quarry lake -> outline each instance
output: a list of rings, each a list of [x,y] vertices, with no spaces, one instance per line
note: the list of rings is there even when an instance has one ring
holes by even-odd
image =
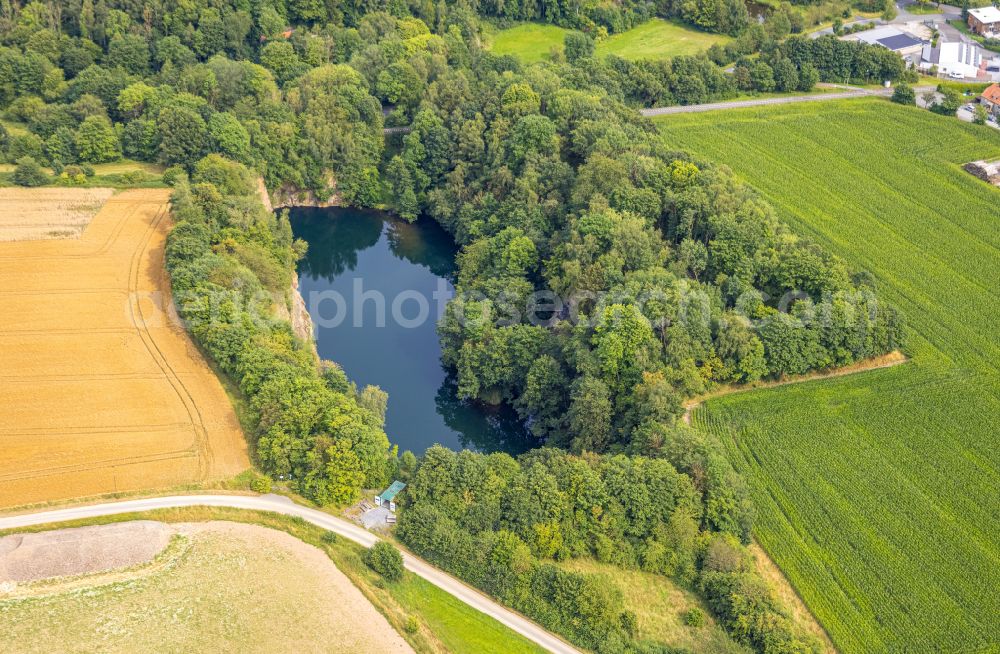
[[[510,407],[486,407],[457,400],[455,385],[443,367],[436,325],[453,293],[455,245],[449,234],[429,218],[410,224],[382,212],[340,208],[299,208],[289,210],[294,235],[308,242],[308,253],[298,265],[299,288],[313,320],[319,356],[338,363],[358,388],[376,384],[389,394],[385,428],[391,442],[419,454],[435,442],[454,449],[519,453],[531,448],[533,441]]]

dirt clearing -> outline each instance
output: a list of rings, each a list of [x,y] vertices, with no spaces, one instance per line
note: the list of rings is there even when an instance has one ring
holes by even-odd
[[[79,238],[95,215],[115,191],[109,188],[6,188],[0,188],[0,242],[12,241],[69,238]]]
[[[232,476],[249,466],[245,441],[225,391],[182,327],[164,314],[169,298],[169,283],[163,268],[163,248],[169,225],[168,189],[127,190],[108,199],[79,239],[0,243],[0,440],[0,508],[59,499],[175,485]],[[7,203],[2,203],[0,215],[7,213]]]
[[[90,574],[131,567],[149,561],[166,548],[174,529],[163,523],[152,521],[134,521],[132,522],[64,529],[0,537],[0,584],[32,582],[50,578]]]
[[[248,524],[210,522],[167,525],[183,543],[166,551],[155,566],[117,573],[113,578],[98,574],[93,585],[81,585],[85,580],[72,580],[65,589],[46,583],[37,596],[0,597],[0,650],[6,653],[68,651],[134,652],[139,651],[184,652],[291,652],[412,653],[412,649],[323,552],[283,532]]]

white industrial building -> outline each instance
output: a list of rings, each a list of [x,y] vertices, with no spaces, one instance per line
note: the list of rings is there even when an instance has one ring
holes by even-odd
[[[922,49],[920,67],[923,71],[929,70],[932,66],[936,66],[939,75],[957,78],[974,79],[983,78],[988,80],[988,76],[982,50],[976,44],[963,42],[941,42],[936,48],[926,44]]]

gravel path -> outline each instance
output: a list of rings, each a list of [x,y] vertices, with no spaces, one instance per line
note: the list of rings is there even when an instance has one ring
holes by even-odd
[[[640,110],[641,115],[648,117],[675,114],[690,113],[771,105],[794,104],[792,103],[836,100],[869,96],[880,96],[885,97],[891,94],[891,90],[885,89],[874,90],[858,88],[841,92],[766,98],[746,100],[653,108]]]

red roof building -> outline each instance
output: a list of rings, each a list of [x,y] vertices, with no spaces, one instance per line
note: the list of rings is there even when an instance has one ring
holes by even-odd
[[[996,116],[1000,116],[1000,84],[993,83],[983,91],[979,98],[980,103],[990,112]]]

